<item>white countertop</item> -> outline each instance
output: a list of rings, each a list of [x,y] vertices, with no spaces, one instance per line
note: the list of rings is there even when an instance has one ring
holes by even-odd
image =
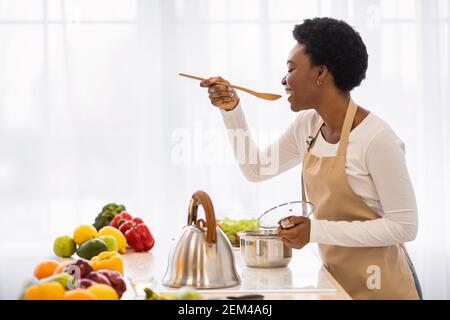
[[[218,289],[197,290],[206,298],[224,298],[230,295],[239,295],[257,293],[264,295],[265,299],[350,299],[350,297],[323,267],[314,245],[309,245],[301,250],[294,250],[292,259],[286,268],[263,269],[246,267],[240,256],[239,248],[233,248],[237,270],[241,278],[241,284],[234,287]],[[179,290],[161,285],[167,264],[169,248],[155,248],[150,253],[128,253],[124,256],[126,265],[126,276],[138,282],[136,298],[131,289],[124,295],[125,299],[143,298],[143,288],[147,286],[159,293],[175,292]]]
[[[322,265],[321,261],[317,254],[315,245],[311,244],[300,250],[293,250],[293,257],[287,268],[271,269],[265,269],[249,268],[245,266],[240,258],[239,251],[235,249],[235,257],[238,272],[241,278],[241,282],[239,286],[223,289],[199,290],[205,298],[224,298],[230,295],[240,295],[250,293],[258,293],[263,294],[265,299],[295,299],[299,300],[322,299],[350,299],[350,297],[334,279]],[[32,276],[34,266],[45,258],[56,258],[51,254],[50,243],[35,243],[25,246],[17,245],[0,246],[2,253],[0,257],[0,299],[17,299],[24,283]],[[125,267],[125,278],[131,277],[139,282],[137,297],[127,280],[128,291],[124,294],[123,299],[143,299],[143,287],[149,286],[159,293],[176,291],[177,289],[165,287],[161,283],[167,264],[169,248],[159,244],[149,252],[143,253],[135,253],[130,251],[124,255]]]

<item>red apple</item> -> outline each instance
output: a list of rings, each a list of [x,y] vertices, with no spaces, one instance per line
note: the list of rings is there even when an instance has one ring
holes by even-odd
[[[93,269],[89,262],[90,261],[88,261],[84,259],[79,259],[74,262],[75,263],[68,264],[65,268],[65,272],[66,272],[80,279],[85,278],[89,273],[93,271]]]
[[[109,270],[103,269],[105,270],[100,270],[96,272],[99,273],[107,277],[111,284],[111,285],[115,290],[119,296],[120,298],[126,290],[126,284],[123,278],[119,272],[111,270]]]
[[[98,272],[94,271],[91,271],[86,277],[86,278],[91,280],[95,282],[95,283],[104,284],[111,286],[111,283],[106,276]]]
[[[84,278],[86,279],[81,279],[79,282],[79,287],[83,289],[86,289],[95,284],[97,283],[89,279]]]

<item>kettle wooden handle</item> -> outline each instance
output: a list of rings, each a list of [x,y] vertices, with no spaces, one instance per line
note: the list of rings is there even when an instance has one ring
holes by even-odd
[[[200,190],[195,192],[192,196],[189,206],[188,219],[188,225],[197,224],[197,216],[198,206],[202,205],[205,213],[206,219],[206,224],[207,232],[206,239],[207,243],[212,244],[216,243],[216,223],[215,214],[211,199],[206,192]]]

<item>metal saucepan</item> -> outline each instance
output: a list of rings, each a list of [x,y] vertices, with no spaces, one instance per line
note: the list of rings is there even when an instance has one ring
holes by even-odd
[[[263,213],[258,220],[258,224],[263,229],[255,231],[243,231],[238,233],[240,240],[240,250],[241,256],[245,263],[248,267],[265,268],[279,268],[286,267],[289,263],[292,257],[292,249],[284,244],[276,232],[279,226],[283,228],[289,228],[293,227],[288,218],[291,216],[308,216],[312,214],[314,210],[314,206],[310,202],[297,201],[285,203],[275,207]]]
[[[240,238],[240,248],[241,256],[247,266],[259,268],[277,268],[286,267],[291,259],[292,255],[292,249],[284,244],[278,235],[276,230],[257,230],[255,231],[247,231],[239,232],[238,234]]]

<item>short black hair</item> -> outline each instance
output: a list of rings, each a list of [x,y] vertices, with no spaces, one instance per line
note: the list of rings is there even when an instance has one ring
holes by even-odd
[[[312,65],[325,65],[330,71],[334,78],[336,87],[345,92],[349,92],[354,88],[360,85],[361,81],[365,78],[368,64],[368,54],[365,45],[358,32],[353,29],[350,25],[343,21],[325,17],[323,18],[306,19],[303,23],[296,25],[293,31],[293,35],[297,42],[305,46],[305,52],[310,58]]]

